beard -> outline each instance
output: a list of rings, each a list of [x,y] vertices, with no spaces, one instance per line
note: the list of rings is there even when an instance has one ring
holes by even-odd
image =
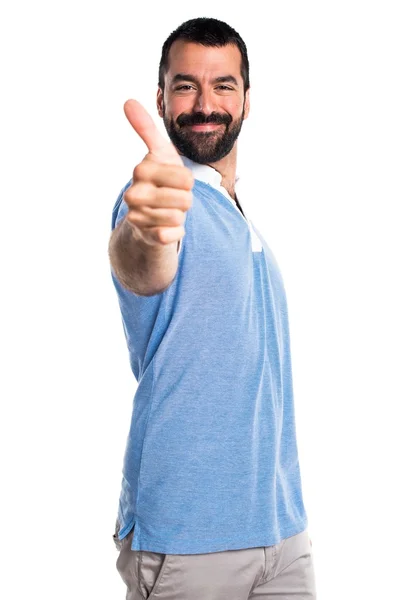
[[[229,114],[212,113],[208,116],[201,112],[189,113],[185,113],[178,116],[175,123],[172,119],[167,119],[164,114],[163,120],[166,130],[172,142],[178,151],[191,160],[200,164],[215,163],[225,157],[232,149],[240,132],[244,118],[244,107],[241,116],[235,122]],[[194,125],[206,124],[207,123],[221,124],[225,126],[224,129],[220,128],[214,131],[192,131],[189,126]]]

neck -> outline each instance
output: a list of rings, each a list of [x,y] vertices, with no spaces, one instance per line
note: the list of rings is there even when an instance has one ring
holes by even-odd
[[[209,165],[221,174],[222,178],[221,184],[227,191],[232,198],[232,199],[236,200],[235,189],[236,172],[237,164],[237,148],[236,143],[233,148],[229,154],[221,160],[214,163],[208,163]]]
[[[232,198],[232,199],[236,201],[235,185],[236,179],[237,155],[237,148],[236,142],[230,153],[225,157],[219,161],[207,163],[206,164],[211,167],[218,172],[221,176],[221,184],[227,191]],[[178,151],[179,154],[182,155],[182,153]]]

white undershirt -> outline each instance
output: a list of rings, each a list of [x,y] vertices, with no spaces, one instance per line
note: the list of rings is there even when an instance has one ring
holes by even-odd
[[[229,194],[227,190],[221,185],[222,181],[222,176],[217,170],[210,166],[197,163],[186,157],[181,156],[185,166],[191,170],[195,179],[202,181],[209,184],[227,197],[236,208],[238,208],[236,203]],[[239,176],[236,176],[235,181],[235,186],[239,180]]]

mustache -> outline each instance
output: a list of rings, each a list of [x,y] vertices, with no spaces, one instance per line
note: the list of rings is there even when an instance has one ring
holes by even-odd
[[[208,115],[201,112],[195,112],[195,113],[179,115],[176,120],[177,124],[181,127],[191,125],[199,125],[208,123],[219,124],[224,124],[229,125],[232,121],[232,117],[227,114],[222,114],[214,112]]]

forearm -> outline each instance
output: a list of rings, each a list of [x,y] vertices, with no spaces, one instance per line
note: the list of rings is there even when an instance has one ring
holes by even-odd
[[[145,243],[142,238],[135,234],[134,229],[123,219],[112,232],[109,244],[109,252],[110,262],[116,276],[122,285],[127,289],[138,295],[149,296],[160,293],[169,287],[175,277],[178,265],[177,242],[164,245],[150,245]]]

